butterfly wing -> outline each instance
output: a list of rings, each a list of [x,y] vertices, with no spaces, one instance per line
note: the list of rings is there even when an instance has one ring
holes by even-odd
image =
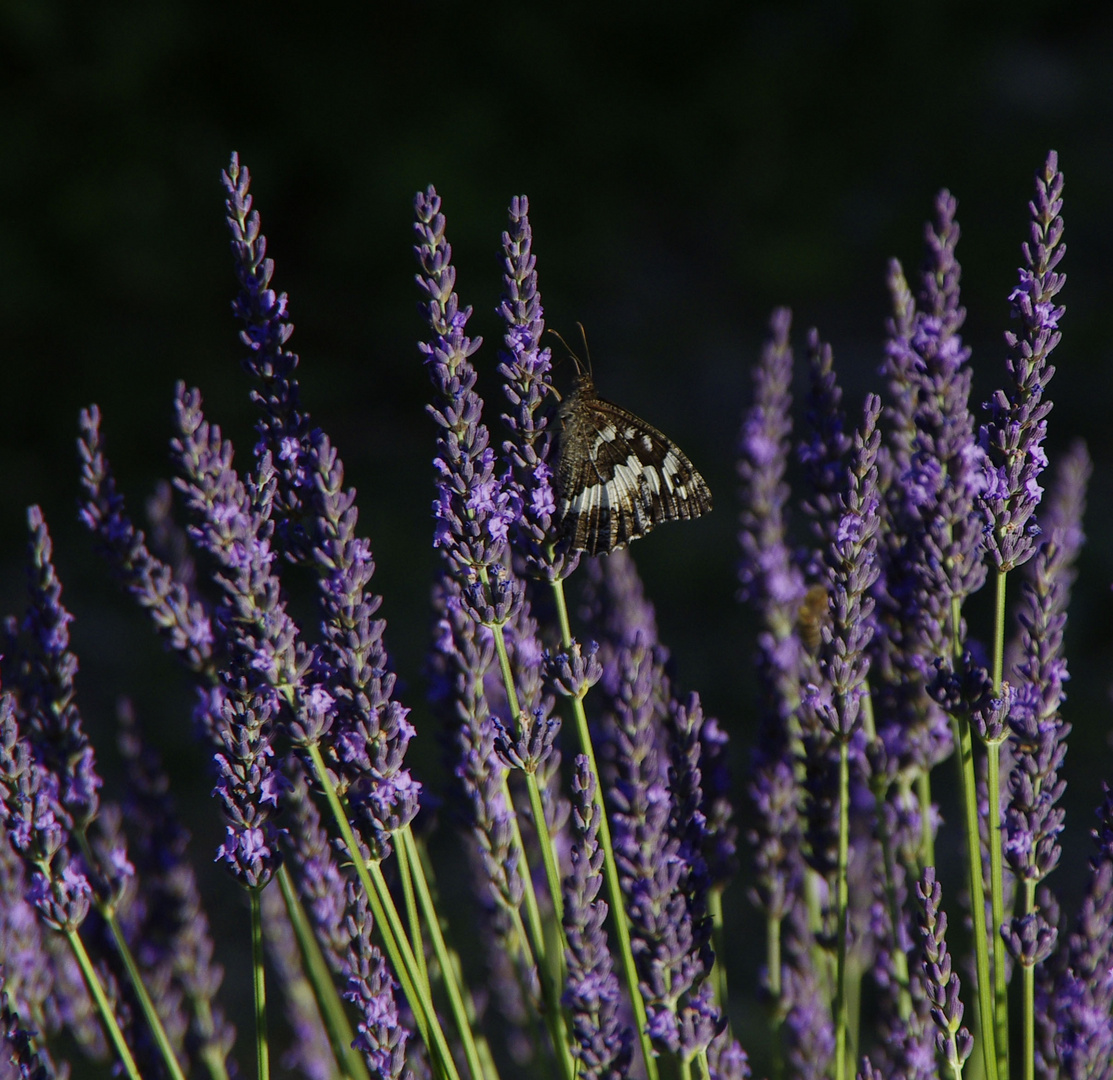
[[[571,548],[595,554],[611,551],[647,534],[662,521],[695,518],[711,510],[711,496],[706,482],[675,443],[640,418],[592,394],[579,393],[563,409],[564,427],[558,480],[563,532]]]

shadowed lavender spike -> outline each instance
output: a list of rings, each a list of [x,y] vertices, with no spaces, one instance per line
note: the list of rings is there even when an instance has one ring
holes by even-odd
[[[1043,491],[1037,480],[1048,462],[1042,445],[1046,434],[1046,418],[1053,404],[1043,396],[1056,370],[1047,360],[1062,336],[1058,326],[1066,309],[1054,303],[1067,278],[1056,270],[1066,252],[1061,219],[1063,179],[1054,150],[1036,177],[1036,197],[1029,205],[1032,217],[1030,240],[1022,245],[1025,263],[1019,272],[1019,284],[1009,296],[1013,317],[1021,324],[1018,332],[1007,331],[1009,388],[997,390],[985,407],[989,418],[980,430],[980,440],[990,459],[987,469],[988,488],[981,499],[992,529],[986,537],[992,561],[1000,572],[1025,563],[1035,552],[1039,528],[1032,519]]]
[[[961,1073],[961,1068],[973,1049],[973,1040],[968,1030],[961,1024],[963,1013],[958,975],[953,972],[945,938],[947,923],[946,915],[940,908],[941,892],[933,867],[926,867],[916,887],[916,893],[921,905],[922,917],[920,928],[926,986],[932,1005],[932,1016],[938,1028],[937,1047],[957,1080]]]
[[[619,1019],[620,988],[603,929],[609,905],[598,896],[602,882],[602,851],[598,844],[599,810],[594,801],[596,782],[586,755],[577,755],[573,783],[574,836],[571,854],[572,873],[564,881],[564,923],[568,942],[567,957],[567,985],[561,1002],[571,1013],[574,1048],[583,1075],[594,1080],[625,1080],[632,1060],[634,1032]]]
[[[503,443],[503,451],[513,468],[507,480],[517,487],[521,513],[511,527],[513,548],[524,558],[530,573],[549,581],[564,579],[578,566],[580,552],[555,549],[557,507],[553,482],[556,456],[550,415],[541,407],[552,394],[550,349],[541,345],[544,323],[526,196],[513,198],[509,210],[509,228],[503,235],[504,295],[499,311],[506,325],[499,372],[504,378],[504,391],[513,411],[501,416],[512,436]]]

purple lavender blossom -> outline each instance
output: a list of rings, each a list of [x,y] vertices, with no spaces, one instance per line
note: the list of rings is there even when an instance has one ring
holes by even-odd
[[[552,395],[550,350],[541,346],[544,324],[528,210],[528,200],[524,195],[513,199],[509,209],[509,228],[503,235],[504,267],[504,297],[499,310],[507,326],[499,371],[505,379],[504,389],[513,412],[502,415],[512,437],[504,442],[503,451],[512,466],[510,483],[516,486],[522,512],[512,525],[512,544],[531,574],[550,581],[565,579],[579,565],[579,551],[553,551],[557,531],[554,483],[555,441],[550,425],[551,417],[543,408],[546,398]]]
[[[970,354],[959,333],[966,316],[959,299],[960,268],[954,253],[961,232],[955,219],[957,201],[945,190],[936,199],[935,221],[925,228],[927,255],[918,305],[913,305],[898,264],[889,275],[894,304],[885,368],[893,399],[888,410],[891,432],[886,468],[891,474],[885,502],[887,521],[881,613],[878,714],[892,718],[878,730],[888,752],[903,769],[910,765],[926,772],[951,753],[951,736],[941,712],[925,695],[925,685],[935,678],[935,659],[954,655],[954,644],[965,639],[965,625],[952,626],[953,603],[978,590],[986,579],[981,553],[984,528],[978,500],[984,488],[984,455],[976,443],[968,401],[971,381]]]
[[[82,862],[71,856],[67,846],[72,818],[61,804],[58,777],[36,761],[29,739],[19,735],[15,704],[11,694],[5,691],[0,697],[0,817],[12,847],[24,860],[30,873],[26,899],[49,927],[74,931],[81,926],[89,912],[92,900],[92,889]]]
[[[69,649],[69,624],[73,617],[61,603],[61,586],[52,563],[52,543],[39,507],[31,506],[27,515],[30,534],[28,569],[28,609],[18,631],[12,619],[6,625],[7,648],[0,664],[6,686],[19,694],[21,711],[27,719],[29,736],[42,766],[56,778],[59,799],[77,831],[84,830],[97,814],[101,781],[97,774],[94,751],[84,731],[82,721],[74,699],[74,679],[77,669],[77,658]]]
[[[416,279],[426,299],[422,305],[431,333],[430,341],[419,344],[435,390],[435,402],[427,409],[439,428],[435,466],[439,475],[434,514],[437,522],[434,543],[443,553],[450,570],[460,580],[462,601],[473,618],[482,625],[504,624],[521,600],[521,586],[504,564],[508,530],[521,514],[517,495],[505,476],[496,476],[496,460],[486,425],[482,421],[482,400],[474,389],[477,376],[469,358],[482,344],[464,333],[472,309],[460,307],[454,288],[455,270],[451,263],[451,248],[444,236],[445,222],[435,190],[431,187],[416,196],[415,253],[422,271]]]
[[[723,1030],[712,1042],[709,1048],[708,1055],[711,1080],[749,1080],[751,1073],[748,1056],[738,1041],[730,1036],[729,1031]]]
[[[118,491],[102,449],[99,409],[95,405],[81,411],[78,445],[83,495],[78,516],[98,539],[98,547],[125,588],[150,615],[157,628],[167,638],[167,647],[182,657],[191,671],[200,672],[208,669],[213,657],[214,636],[211,621],[202,604],[191,596],[189,582],[183,580],[148,550],[143,533],[135,528],[126,514],[123,497]]]
[[[266,238],[262,233],[259,213],[252,209],[249,168],[240,166],[238,155],[233,153],[229,167],[221,176],[227,196],[226,207],[240,292],[233,304],[233,312],[244,325],[239,338],[250,349],[242,364],[256,382],[250,397],[261,408],[259,455],[269,451],[277,474],[275,518],[283,550],[304,549],[312,515],[306,503],[311,487],[307,462],[312,440],[308,415],[301,409],[295,372],[300,358],[286,347],[294,328],[288,317],[288,296],[271,288],[275,261],[266,257]]]
[[[786,508],[790,492],[784,477],[790,451],[792,354],[789,339],[791,315],[787,309],[778,309],[771,319],[770,334],[754,372],[754,402],[744,418],[739,444],[741,523],[739,538],[742,554],[739,571],[743,597],[758,611],[762,628],[758,635],[760,700],[758,735],[753,754],[749,792],[758,824],[748,833],[757,868],[750,891],[751,899],[773,920],[783,919],[794,905],[803,873],[799,794],[794,771],[794,744],[800,736],[794,718],[799,702],[803,649],[795,630],[797,615],[806,593],[803,577],[786,544]],[[774,986],[780,986],[780,972],[774,972]]]
[[[574,1049],[583,1076],[596,1080],[625,1080],[633,1054],[633,1031],[619,1020],[618,1008],[621,995],[603,927],[609,907],[599,896],[603,853],[598,843],[599,809],[594,802],[596,783],[586,755],[577,755],[573,780],[575,836],[571,853],[572,870],[564,885],[564,922],[567,939],[567,986],[561,1003],[570,1011]]]
[[[278,830],[273,821],[283,784],[273,760],[274,717],[280,705],[280,689],[295,685],[309,663],[281,597],[271,565],[275,556],[270,544],[273,473],[266,458],[250,490],[232,468],[232,446],[202,416],[199,394],[179,384],[175,398],[179,434],[171,443],[184,477],[176,482],[199,523],[190,527],[193,540],[219,561],[223,572],[218,579],[225,593],[215,617],[229,641],[229,667],[221,672],[215,699],[216,734],[222,748],[215,758],[218,779],[215,793],[221,798],[227,823],[226,838],[217,855],[246,887],[257,888],[267,883],[279,865]]]
[[[350,883],[347,892],[348,926],[351,943],[347,954],[348,982],[344,997],[356,1008],[358,1035],[352,1045],[364,1054],[372,1075],[383,1080],[397,1080],[405,1071],[407,1032],[400,1020],[394,992],[397,987],[378,948],[371,940],[372,922],[365,895],[354,883]]]
[[[608,794],[612,807],[612,834],[616,863],[630,921],[632,945],[648,1016],[648,1032],[655,1044],[687,1059],[704,1050],[721,1028],[721,1020],[710,998],[710,986],[705,980],[711,964],[706,937],[693,912],[686,891],[691,870],[673,828],[673,807],[666,781],[661,723],[668,692],[659,658],[638,631],[630,645],[617,648],[616,665],[620,682],[611,701],[610,739],[616,781]]]
[[[876,459],[881,438],[876,426],[881,407],[880,399],[873,394],[867,396],[862,430],[854,436],[853,455],[846,472],[847,485],[836,503],[839,512],[826,554],[832,627],[824,632],[819,666],[832,695],[833,713],[827,720],[828,731],[841,741],[848,741],[859,725],[861,704],[870,663],[867,652],[874,634],[872,588],[880,573],[876,560],[879,500]]]
[[[316,572],[324,641],[314,663],[314,677],[297,697],[291,731],[298,744],[316,744],[331,732],[321,749],[336,772],[334,781],[369,831],[375,853],[389,852],[388,834],[408,825],[417,813],[421,786],[403,765],[408,746],[415,733],[406,708],[393,697],[395,681],[383,641],[384,620],[374,618],[382,600],[369,589],[375,566],[369,542],[358,534],[354,489],[345,487],[343,464],[335,447],[302,407],[296,374],[298,356],[285,348],[294,327],[288,318],[286,293],[276,295],[270,284],[275,264],[265,256],[266,244],[258,212],[251,209],[250,174],[235,155],[223,178],[240,294],[232,307],[245,326],[240,338],[251,350],[243,365],[255,382],[251,397],[262,413],[256,457],[274,462],[274,541],[279,552]]]
[[[926,986],[932,1006],[932,1016],[939,1030],[936,1042],[954,1077],[960,1076],[962,1066],[973,1050],[973,1040],[969,1032],[961,1023],[964,1009],[959,996],[960,986],[957,974],[953,972],[945,938],[947,923],[946,913],[941,910],[941,888],[936,880],[934,867],[926,867],[915,889],[922,908],[920,930]]]
[[[583,699],[589,689],[599,681],[604,671],[598,657],[600,644],[593,640],[585,646],[573,639],[567,649],[554,656],[546,656],[546,675],[548,683],[556,692],[565,697]]]
[[[1094,831],[1098,849],[1090,864],[1090,876],[1074,931],[1069,936],[1057,977],[1051,987],[1044,985],[1037,1001],[1038,1015],[1052,1043],[1039,1062],[1041,1076],[1061,1076],[1070,1080],[1109,1080],[1113,1075],[1113,953],[1113,793],[1106,784],[1103,804],[1099,810],[1099,828]]]
[[[1030,241],[1022,245],[1025,263],[1019,272],[1019,283],[1009,298],[1014,318],[1020,321],[1019,332],[1007,332],[1009,388],[997,391],[985,406],[989,418],[980,433],[981,444],[988,455],[987,488],[981,500],[990,525],[985,541],[997,570],[1004,572],[1022,564],[1034,555],[1039,528],[1032,519],[1043,492],[1037,480],[1048,462],[1043,447],[1051,401],[1044,401],[1044,393],[1056,370],[1047,360],[1062,336],[1058,326],[1065,310],[1054,301],[1065,282],[1065,275],[1055,272],[1067,249],[1062,242],[1063,223],[1061,218],[1063,179],[1054,150],[1036,177],[1036,198],[1029,205],[1032,216]]]
[[[1061,649],[1075,562],[1083,538],[1081,520],[1088,463],[1084,449],[1077,448],[1061,470],[1062,483],[1050,508],[1045,538],[1029,565],[1017,618],[1020,625],[1020,657],[1014,667],[1016,685],[1010,691],[1009,723],[1011,768],[1008,775],[1009,799],[1005,814],[1004,855],[1018,882],[1024,883],[1025,906],[1005,936],[1015,956],[1033,957],[1034,942],[1054,942],[1054,925],[1034,902],[1036,886],[1054,869],[1060,859],[1059,835],[1063,829],[1064,812],[1058,804],[1066,785],[1059,775],[1070,727],[1059,714],[1068,673]]]

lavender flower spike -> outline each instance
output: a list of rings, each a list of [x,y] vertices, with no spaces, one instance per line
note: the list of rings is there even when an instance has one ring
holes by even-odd
[[[1020,323],[1020,331],[1005,334],[1010,353],[1006,363],[1012,386],[996,392],[986,406],[989,418],[981,430],[981,443],[990,456],[989,486],[982,500],[991,525],[986,544],[998,570],[1004,572],[1027,561],[1035,553],[1035,539],[1039,530],[1032,518],[1043,492],[1037,481],[1047,463],[1042,443],[1046,434],[1046,418],[1052,406],[1043,395],[1056,370],[1047,360],[1062,336],[1058,326],[1065,309],[1054,302],[1067,278],[1055,270],[1067,250],[1062,241],[1063,223],[1061,218],[1063,179],[1054,150],[1036,178],[1036,199],[1029,204],[1033,219],[1029,241],[1022,245],[1026,265],[1019,270],[1020,282],[1009,297],[1013,315]]]
[[[94,405],[80,412],[78,450],[81,466],[81,483],[84,495],[78,516],[97,538],[99,548],[126,589],[151,616],[170,649],[180,655],[191,671],[204,671],[212,660],[214,639],[211,621],[200,603],[192,598],[187,584],[175,578],[173,571],[150,552],[142,531],[136,529],[126,514],[123,497],[118,491],[102,447],[99,409]]]
[[[565,926],[568,943],[567,984],[562,1003],[571,1013],[576,1058],[580,1063],[581,1075],[596,1080],[624,1080],[628,1072],[633,1052],[633,1032],[619,1020],[618,1007],[621,995],[603,928],[609,905],[598,896],[602,882],[601,868],[603,853],[598,842],[600,812],[594,801],[596,782],[586,755],[577,755],[573,782],[575,834],[572,850],[572,872],[565,881]]]
[[[437,443],[438,496],[433,508],[437,523],[434,544],[440,548],[462,587],[462,599],[470,615],[482,625],[503,625],[521,600],[521,586],[503,565],[510,525],[521,516],[515,493],[495,471],[496,460],[486,425],[482,421],[482,400],[474,389],[478,376],[469,358],[481,345],[481,339],[470,339],[464,331],[472,309],[461,309],[454,287],[455,275],[439,197],[431,186],[415,198],[417,244],[414,248],[422,271],[416,279],[427,299],[422,305],[431,331],[431,341],[419,343],[436,392],[435,403],[427,408],[440,430]]]
[[[855,436],[853,459],[847,473],[848,488],[840,500],[842,512],[826,553],[831,596],[832,630],[821,651],[821,669],[832,690],[834,711],[831,730],[841,740],[848,741],[859,722],[859,713],[869,667],[867,650],[874,633],[872,586],[880,576],[876,560],[879,504],[877,457],[880,441],[877,423],[881,408],[880,397],[871,393],[866,399],[862,431]]]
[[[512,482],[517,488],[522,513],[512,526],[513,545],[523,556],[531,573],[552,582],[567,577],[578,565],[580,552],[568,551],[553,553],[551,546],[557,531],[555,522],[556,506],[553,484],[555,453],[555,443],[548,416],[540,408],[552,393],[550,349],[540,347],[544,324],[528,210],[528,200],[524,195],[513,199],[509,209],[509,230],[503,234],[504,264],[504,298],[499,310],[506,324],[505,347],[499,369],[505,380],[504,390],[513,411],[502,416],[512,436],[502,446],[512,466]]]
[[[921,880],[916,885],[916,892],[921,904],[922,917],[920,933],[924,956],[925,985],[932,1007],[932,1017],[940,1030],[936,1040],[937,1047],[945,1059],[955,1080],[960,1080],[962,1067],[973,1049],[973,1040],[968,1030],[961,1024],[963,1013],[958,975],[953,972],[945,938],[947,919],[941,908],[941,888],[936,880],[934,867],[925,867]]]
[[[260,888],[270,880],[279,865],[278,830],[273,821],[283,783],[273,761],[274,718],[280,706],[279,688],[296,685],[309,661],[298,643],[296,628],[286,611],[272,569],[270,511],[274,480],[268,457],[262,461],[259,476],[250,491],[232,467],[232,446],[203,418],[199,394],[178,384],[175,401],[179,433],[171,444],[185,477],[176,482],[200,523],[191,527],[191,537],[220,562],[225,596],[216,617],[228,628],[230,658],[213,696],[221,751],[215,757],[219,779],[215,791],[224,805],[227,836],[217,855],[247,888]]]
[[[296,356],[286,346],[294,327],[288,320],[287,298],[272,289],[273,261],[265,257],[266,245],[258,212],[252,209],[249,173],[235,155],[223,179],[228,196],[226,206],[240,292],[232,307],[245,326],[240,338],[250,351],[243,365],[255,382],[251,396],[262,412],[256,455],[261,459],[269,452],[276,479],[273,514],[275,550],[316,573],[324,639],[314,665],[316,679],[297,698],[291,733],[298,745],[319,744],[335,774],[336,786],[368,829],[377,855],[389,851],[387,835],[409,824],[417,812],[421,786],[404,766],[405,753],[415,732],[405,707],[393,697],[395,679],[383,641],[384,621],[374,617],[382,601],[368,587],[376,568],[369,542],[357,532],[358,515],[354,489],[345,486],[344,466],[336,449],[301,405]]]
[[[310,526],[306,502],[312,493],[306,490],[309,479],[306,461],[312,439],[308,415],[301,409],[296,371],[300,358],[286,347],[294,328],[289,320],[287,293],[276,293],[271,284],[275,262],[266,256],[266,239],[261,230],[260,215],[252,209],[249,169],[233,153],[229,167],[221,176],[227,194],[226,207],[240,290],[232,309],[244,326],[240,336],[249,351],[242,365],[258,384],[251,392],[252,401],[260,406],[263,416],[258,426],[261,441],[256,453],[270,451],[278,476],[276,498],[278,527],[283,531],[282,547],[304,551],[305,529]]]

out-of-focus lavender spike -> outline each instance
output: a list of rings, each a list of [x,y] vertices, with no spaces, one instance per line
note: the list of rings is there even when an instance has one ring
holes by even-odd
[[[233,153],[228,169],[222,173],[222,182],[227,194],[226,208],[240,292],[233,304],[233,311],[243,324],[240,336],[249,351],[242,364],[256,384],[250,395],[260,409],[258,456],[269,451],[277,473],[276,520],[283,532],[281,547],[294,550],[305,545],[307,522],[310,513],[305,504],[308,471],[306,459],[310,448],[309,418],[301,408],[295,372],[299,362],[298,355],[286,347],[294,328],[288,316],[288,296],[271,288],[275,262],[266,256],[266,242],[258,212],[252,209],[249,168],[240,165],[238,155]]]
[[[519,865],[519,849],[513,840],[513,810],[504,793],[506,767],[495,750],[496,733],[484,678],[495,667],[492,631],[476,624],[461,602],[458,582],[444,574],[433,596],[437,622],[432,658],[433,704],[443,716],[451,744],[449,766],[456,779],[457,805],[465,826],[471,830],[483,869],[485,903],[491,905],[494,934],[504,942],[513,941],[512,952],[517,957],[523,945],[519,937],[510,933],[504,919],[520,928],[524,868]],[[521,993],[496,996],[500,1007],[510,1007],[505,1019],[515,1028],[519,1027]],[[536,969],[531,966],[519,974],[528,994],[540,991]],[[507,973],[503,957],[487,957],[494,977],[505,982]],[[523,1041],[522,1053],[532,1052],[533,1047]]]
[[[197,578],[196,565],[191,554],[187,533],[173,519],[173,487],[169,481],[161,479],[156,481],[154,491],[145,501],[144,506],[150,529],[150,541],[152,550],[156,557],[165,560],[170,569],[174,579],[187,589],[193,588]]]
[[[364,1054],[372,1075],[387,1080],[397,1080],[405,1074],[407,1031],[400,1021],[395,996],[396,985],[378,948],[371,940],[372,920],[365,894],[353,883],[348,883],[348,924],[351,942],[347,955],[349,975],[345,997],[356,1008],[358,1035],[353,1045]]]
[[[1040,520],[1043,536],[1055,539],[1057,551],[1055,576],[1058,583],[1057,610],[1065,612],[1069,605],[1071,590],[1077,575],[1077,559],[1086,538],[1083,529],[1087,487],[1093,471],[1093,465],[1083,440],[1075,440],[1066,452],[1057,459],[1052,480]],[[1022,661],[1024,649],[1021,639],[1022,628],[1018,623],[1016,636],[1006,647],[1005,671],[1013,672]],[[1025,564],[1025,580],[1038,588],[1035,559]]]
[[[916,893],[921,905],[922,917],[920,931],[926,987],[932,1006],[932,1016],[939,1030],[935,1044],[956,1077],[960,1075],[961,1068],[973,1049],[973,1038],[962,1024],[963,1008],[958,975],[953,972],[945,938],[947,919],[941,908],[941,888],[936,880],[934,867],[926,867],[916,887]]]
[[[1052,987],[1044,987],[1043,1001],[1036,1003],[1054,1021],[1049,1035],[1053,1043],[1050,1053],[1045,1050],[1040,1073],[1046,1077],[1063,1077],[1067,1080],[1109,1080],[1113,1075],[1113,949],[1113,793],[1106,784],[1103,804],[1098,811],[1100,825],[1094,832],[1098,850],[1090,863],[1090,876],[1074,930],[1067,939],[1059,971]]]
[[[198,393],[178,384],[175,403],[178,433],[171,445],[183,476],[176,482],[197,522],[189,528],[194,542],[218,561],[223,571],[218,579],[224,594],[215,616],[229,636],[228,668],[220,672],[215,721],[222,750],[214,756],[218,777],[215,792],[222,801],[227,834],[217,856],[246,887],[257,888],[267,883],[279,865],[278,830],[273,820],[282,790],[282,779],[274,764],[274,718],[280,706],[280,688],[297,685],[309,661],[298,640],[297,629],[287,613],[273,568],[270,518],[274,480],[266,457],[250,491],[232,467],[232,446],[204,418]]]
[[[612,807],[612,834],[616,863],[630,921],[632,943],[648,1019],[648,1033],[657,1046],[688,1058],[705,1049],[722,1025],[703,979],[710,966],[707,946],[699,941],[686,893],[690,868],[682,853],[680,840],[672,829],[672,803],[667,785],[666,749],[662,735],[662,720],[669,695],[659,656],[638,631],[631,644],[616,647],[617,686],[611,696],[605,741],[613,751],[614,784],[607,793]]]
[[[299,894],[306,901],[318,942],[332,971],[348,982],[347,998],[356,1002],[364,1017],[356,1044],[374,1067],[398,1069],[408,1035],[398,1016],[393,982],[382,967],[382,958],[376,949],[373,955],[361,955],[370,940],[371,918],[364,902],[353,899],[359,891],[340,871],[309,791],[308,778],[298,759],[292,755],[287,761],[290,784],[285,800],[294,822],[287,836]],[[315,1030],[311,1075],[318,1075],[315,1070],[333,1062],[328,1042],[318,1043],[319,1018],[308,1015],[297,1023],[309,1023]],[[383,1028],[376,1027],[376,1015],[385,1018]],[[291,973],[300,980],[300,972]]]
[[[881,486],[886,493],[891,482],[906,472],[910,463],[915,432],[914,412],[916,407],[916,391],[912,376],[917,361],[911,344],[917,317],[916,303],[900,262],[893,258],[889,264],[887,281],[893,311],[886,324],[885,358],[879,371],[887,380],[889,399],[884,410],[886,438],[880,457]]]
[[[145,742],[129,701],[118,705],[119,734],[118,743],[128,783],[126,810],[134,835],[134,858],[141,887],[140,902],[144,917],[135,941],[137,958],[145,970],[163,971],[180,987],[191,1007],[185,1042],[190,1058],[223,1067],[235,1041],[235,1031],[216,998],[223,980],[223,967],[213,961],[214,945],[192,866],[185,857],[191,835],[180,823],[163,766],[153,748]]]
[[[775,1003],[786,1010],[783,1024],[786,1049],[787,1074],[805,1080],[826,1080],[835,1049],[835,1037],[828,996],[822,981],[814,969],[809,951],[812,936],[805,926],[794,925],[786,935],[786,959],[782,1000]],[[791,915],[794,923],[803,922],[806,918],[798,906]]]
[[[714,889],[723,889],[738,871],[737,841],[738,827],[734,820],[728,738],[725,731],[715,717],[706,717],[700,731],[700,756],[703,779],[703,804],[704,823],[703,857],[707,865],[710,885]]]
[[[19,1014],[10,1004],[8,995],[0,980],[0,1053],[5,1068],[4,1077],[14,1080],[54,1080],[56,1074],[48,1054],[36,1050],[32,1040],[37,1032],[24,1026]]]
[[[817,562],[823,560],[823,551],[833,540],[840,511],[838,497],[846,488],[847,456],[852,445],[842,404],[842,392],[835,373],[831,346],[821,340],[815,328],[808,331],[808,360],[810,384],[805,415],[808,430],[796,449],[808,483],[808,494],[801,502],[812,523],[812,527],[819,551],[816,555]],[[818,566],[810,572],[820,573]]]
[[[43,930],[34,910],[26,900],[28,888],[26,866],[9,842],[6,827],[0,830],[0,964],[2,968],[4,986],[15,1009],[38,1029],[46,1029],[47,1034],[54,1034],[60,1023],[50,998],[56,982],[50,955],[45,946]],[[0,706],[4,711],[12,708],[10,699]]]
[[[699,695],[692,693],[683,705],[671,700],[666,724],[670,739],[668,775],[672,808],[671,834],[679,840],[679,854],[684,866],[684,877],[680,886],[687,903],[692,939],[688,956],[699,959],[701,966],[693,973],[693,992],[690,997],[699,1001],[687,1004],[680,1010],[681,1030],[681,1051],[687,1058],[708,1049],[711,1040],[726,1027],[720,1008],[710,1002],[710,978],[715,960],[711,944],[712,921],[709,910],[710,874],[704,853],[712,841],[708,828],[702,769],[702,735],[705,719]]]
[[[730,1036],[729,1031],[725,1030],[712,1040],[708,1053],[708,1058],[711,1080],[749,1080],[751,1072],[748,1056],[738,1041]]]
[[[536,773],[545,805],[546,817],[551,831],[557,831],[567,819],[568,803],[551,789],[554,778],[559,778],[560,752],[555,743],[561,728],[560,715],[553,712],[555,699],[543,690],[544,654],[538,634],[538,624],[531,614],[529,602],[525,600],[514,610],[504,629],[504,637],[513,672],[521,715],[520,724],[510,717],[504,722],[497,714],[493,717],[496,727],[496,749],[507,767]],[[500,696],[505,702],[505,691]]]
[[[609,905],[598,896],[602,882],[601,869],[603,854],[598,842],[599,810],[593,801],[597,782],[585,755],[577,755],[573,780],[573,808],[574,834],[571,857],[572,872],[564,881],[564,922],[567,939],[567,986],[561,1003],[570,1011],[574,1050],[582,1075],[593,1080],[625,1080],[632,1060],[634,1032],[619,1019],[618,1009],[621,993],[603,928]]]
[[[989,417],[980,432],[981,444],[988,454],[987,487],[981,499],[990,527],[986,540],[991,558],[998,571],[1007,571],[1028,561],[1035,552],[1039,528],[1033,518],[1043,491],[1037,482],[1047,462],[1043,446],[1047,416],[1053,404],[1043,397],[1055,371],[1048,358],[1060,340],[1059,324],[1065,310],[1054,301],[1067,279],[1055,270],[1066,253],[1061,216],[1063,180],[1055,150],[1036,174],[1036,197],[1029,205],[1032,217],[1029,240],[1022,245],[1025,265],[1019,269],[1019,283],[1009,297],[1013,318],[1020,323],[1019,331],[1006,331],[1008,388],[997,390],[985,407]]]
[[[302,968],[301,954],[280,893],[276,888],[262,890],[261,898],[264,939],[267,947],[267,955],[281,989],[285,1016],[292,1033],[290,1044],[281,1057],[282,1067],[310,1080],[333,1080],[336,1074],[336,1064],[328,1037],[323,1025],[312,988]]]
[[[350,942],[345,911],[346,880],[337,865],[328,836],[321,824],[320,814],[310,795],[307,776],[298,759],[292,755],[285,762],[285,772],[289,780],[284,803],[291,815],[292,827],[286,836],[298,892],[306,904],[324,955],[334,973],[346,975],[346,950]]]
[[[749,896],[775,922],[785,918],[795,902],[804,872],[799,804],[802,794],[796,782],[794,757],[800,734],[796,722],[804,649],[795,628],[806,591],[802,573],[792,557],[786,539],[786,510],[790,494],[785,474],[790,455],[792,354],[789,338],[792,313],[782,307],[772,314],[769,337],[754,371],[754,400],[743,420],[739,442],[741,581],[743,598],[753,606],[762,622],[758,637],[758,673],[760,688],[759,726],[750,769],[749,795],[755,810],[755,824],[748,835],[757,865]]]
[[[512,411],[501,415],[512,436],[503,442],[504,453],[513,466],[509,482],[518,487],[521,513],[511,527],[512,545],[524,559],[531,574],[550,582],[566,578],[578,565],[580,552],[562,550],[553,552],[557,531],[554,487],[555,441],[543,404],[552,393],[550,349],[541,345],[544,323],[528,210],[528,200],[525,195],[511,199],[508,228],[503,234],[504,294],[499,310],[506,326],[499,370],[505,381],[504,389]]]
[[[118,491],[102,447],[99,410],[95,405],[81,411],[78,445],[83,495],[78,516],[97,538],[99,550],[107,559],[115,574],[127,590],[149,614],[171,650],[178,654],[193,672],[204,671],[212,662],[214,639],[212,623],[201,603],[191,597],[189,585],[149,551],[142,531],[136,529],[126,514],[123,497]]]

